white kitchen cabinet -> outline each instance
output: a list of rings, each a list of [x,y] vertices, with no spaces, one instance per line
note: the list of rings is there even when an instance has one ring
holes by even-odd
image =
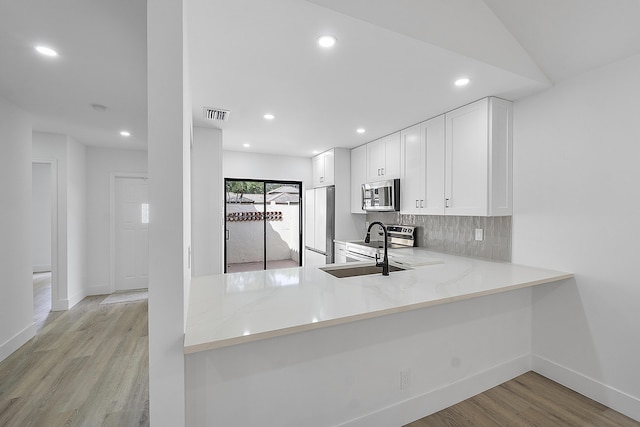
[[[347,243],[335,241],[337,242],[334,242],[334,261],[336,264],[343,263],[347,263],[346,244]]]
[[[503,216],[512,214],[512,103],[498,98],[486,98],[445,114],[446,129],[445,202],[445,214],[465,216]]]
[[[424,147],[424,141],[421,137],[421,125],[419,124],[401,131],[401,197],[400,196],[401,205],[400,209],[402,214],[418,214],[422,213],[421,202],[424,206],[425,192],[425,181],[424,174],[426,167],[426,157]]]
[[[409,214],[423,214],[444,215],[445,163],[445,122],[444,115],[442,115],[401,131],[401,212]]]
[[[313,187],[315,188],[333,185],[335,184],[335,164],[334,149],[331,149],[317,155],[312,160],[312,167]]]
[[[351,213],[362,214],[366,213],[362,208],[362,185],[367,182],[366,172],[367,168],[366,161],[366,144],[351,150],[351,176],[350,180],[351,184]]]
[[[308,267],[311,266],[321,266],[326,265],[327,261],[326,256],[310,250],[306,249],[305,252],[304,265]]]
[[[388,179],[400,178],[400,158],[401,154],[400,143],[400,132],[395,133],[371,142],[366,145],[367,167],[367,182],[373,182]]]

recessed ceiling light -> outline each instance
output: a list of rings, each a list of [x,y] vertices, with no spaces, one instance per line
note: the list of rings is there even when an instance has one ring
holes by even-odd
[[[249,148],[250,146],[250,144],[248,143],[244,143],[243,146],[245,148]]]
[[[58,56],[57,52],[51,48],[45,46],[39,45],[35,47],[36,51],[45,56],[54,57]]]
[[[263,117],[268,120],[272,120],[276,117],[272,114],[265,114]]]
[[[366,130],[363,128],[359,128],[355,131],[360,134],[365,133]]]
[[[128,131],[124,130],[120,132],[120,135],[124,137],[128,137],[132,134]]]
[[[460,78],[455,81],[454,84],[457,86],[465,86],[470,83],[470,78],[464,77],[465,78]]]
[[[336,44],[337,40],[338,39],[334,36],[330,35],[325,35],[318,38],[317,41],[320,46],[324,48],[328,48],[332,47]]]

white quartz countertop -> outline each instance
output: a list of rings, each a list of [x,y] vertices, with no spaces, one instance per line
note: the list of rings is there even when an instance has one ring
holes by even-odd
[[[573,274],[500,262],[494,262],[433,252],[418,248],[390,251],[392,261],[404,256],[410,259],[425,258],[430,264],[392,273],[386,277],[379,274],[338,279],[317,267],[304,267],[196,277],[192,279],[189,298],[184,348],[186,354],[335,325],[384,315],[472,298],[571,278]],[[347,266],[368,263],[348,263]]]

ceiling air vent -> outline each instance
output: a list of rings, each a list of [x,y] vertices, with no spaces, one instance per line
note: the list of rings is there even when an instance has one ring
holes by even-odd
[[[217,108],[212,108],[204,107],[204,117],[209,120],[216,121],[228,121],[229,116],[231,111]]]

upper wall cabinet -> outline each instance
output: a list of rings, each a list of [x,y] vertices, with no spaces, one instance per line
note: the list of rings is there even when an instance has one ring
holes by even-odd
[[[512,214],[512,102],[494,98],[486,98],[445,114],[446,157],[445,176],[445,214],[465,216],[506,216]]]
[[[367,171],[367,182],[373,182],[388,179],[400,178],[400,157],[401,153],[400,146],[400,132],[395,133],[371,142],[366,145]]]
[[[363,214],[366,213],[362,208],[362,185],[367,182],[366,169],[367,171],[366,156],[367,150],[365,145],[352,149],[350,158],[351,164],[351,194],[351,213],[359,213]]]
[[[335,185],[335,180],[334,176],[335,172],[335,164],[334,149],[331,149],[315,156],[312,159],[312,174],[313,188]]]
[[[421,214],[444,215],[445,211],[444,181],[445,177],[445,116],[442,115],[401,131],[401,212],[409,214]]]

